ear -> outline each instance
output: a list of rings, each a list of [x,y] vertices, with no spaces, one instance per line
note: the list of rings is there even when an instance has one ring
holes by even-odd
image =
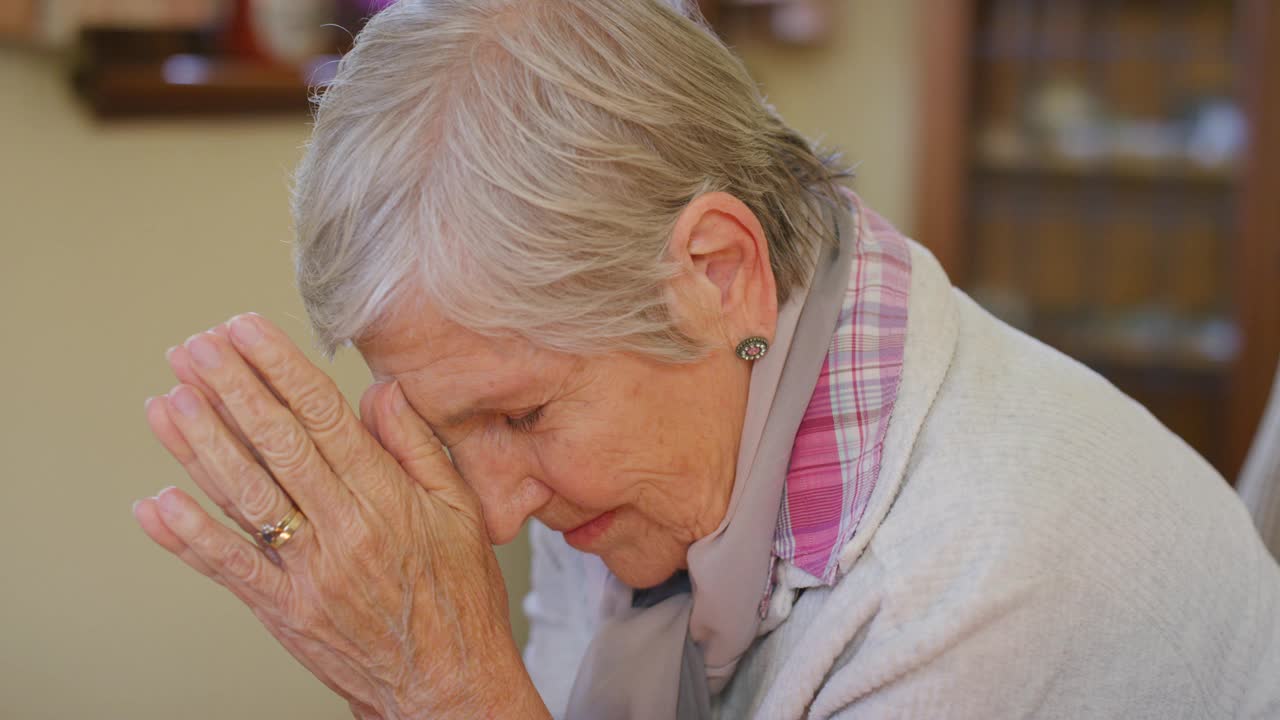
[[[777,291],[766,238],[762,227],[755,215],[744,203],[728,193],[714,192],[698,196],[688,204],[677,219],[668,246],[669,257],[685,270],[673,283],[672,301],[676,315],[690,334],[714,345],[729,343],[730,349],[743,339],[757,334],[772,342],[777,320]]]

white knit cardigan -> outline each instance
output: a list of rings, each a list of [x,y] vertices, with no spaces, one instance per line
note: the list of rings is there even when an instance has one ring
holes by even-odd
[[[1280,569],[1264,547],[1238,497],[1210,466],[1139,406],[1090,370],[990,316],[951,284],[930,253],[913,243],[909,325],[902,382],[884,450],[881,474],[860,529],[841,554],[841,575],[834,586],[794,591],[786,566],[762,633],[713,705],[719,718],[1154,718],[1280,718]],[[559,535],[533,524],[533,589],[524,604],[532,625],[525,663],[553,713],[561,713],[594,625],[605,571],[598,559],[568,548]]]

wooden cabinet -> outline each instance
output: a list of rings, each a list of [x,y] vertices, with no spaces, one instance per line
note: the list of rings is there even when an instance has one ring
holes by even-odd
[[[921,98],[917,236],[937,254],[955,282],[998,316],[1093,366],[1189,442],[1231,480],[1237,473],[1264,405],[1280,348],[1280,68],[1280,6],[1267,0],[924,0],[921,33],[927,38]]]

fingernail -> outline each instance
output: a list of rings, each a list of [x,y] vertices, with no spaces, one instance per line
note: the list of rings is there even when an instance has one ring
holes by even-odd
[[[186,346],[197,365],[207,369],[215,369],[221,366],[220,352],[216,346],[204,333],[193,336],[186,342]]]
[[[136,516],[137,513],[137,509],[142,501],[141,499],[133,501],[131,508],[131,513]]]
[[[230,333],[236,341],[246,346],[255,345],[262,337],[262,333],[253,314],[247,314],[234,317],[230,323]]]
[[[159,508],[162,514],[169,517],[177,516],[181,510],[180,502],[176,492],[174,492],[176,486],[169,486],[159,492],[155,497]]]
[[[144,411],[148,410],[151,403],[155,400],[155,396],[148,396],[144,401]]]
[[[172,363],[172,356],[174,352],[179,348],[175,345],[168,348],[165,352],[165,357],[168,362]]]
[[[184,386],[179,386],[170,392],[169,397],[171,402],[183,416],[193,417],[198,413],[199,407],[199,403],[192,390]]]

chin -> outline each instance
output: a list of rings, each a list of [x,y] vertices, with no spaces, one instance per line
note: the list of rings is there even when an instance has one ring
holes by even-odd
[[[618,579],[631,588],[643,589],[658,586],[686,565],[681,561],[661,562],[661,558],[647,557],[623,557],[615,558],[603,557],[605,564]]]

